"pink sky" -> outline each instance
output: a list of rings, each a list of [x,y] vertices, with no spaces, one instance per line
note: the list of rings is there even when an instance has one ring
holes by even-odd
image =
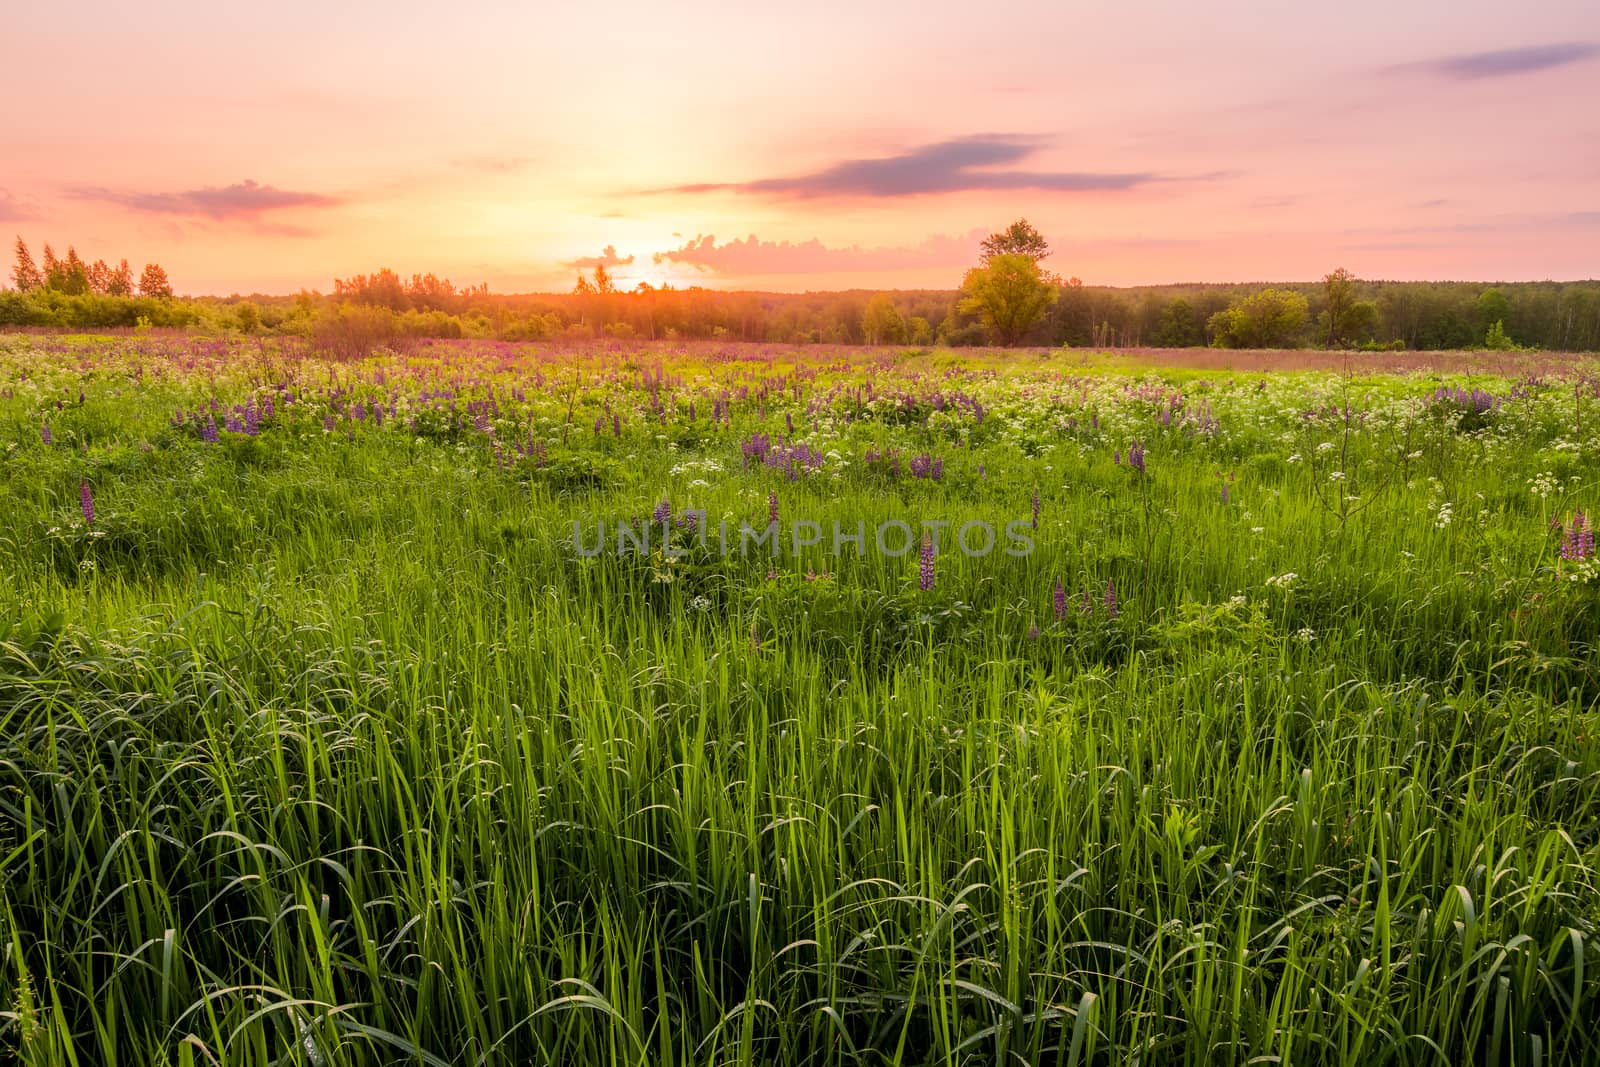
[[[889,2],[536,4],[284,3],[268,7],[190,3],[90,4],[59,14],[37,4],[7,14],[0,61],[0,230],[95,258],[161,261],[181,292],[328,291],[333,278],[384,266],[512,291],[570,289],[576,267],[606,256],[619,280],[779,290],[956,287],[981,235],[1025,215],[1053,241],[1053,268],[1093,284],[1314,279],[1340,264],[1367,278],[1568,279],[1600,275],[1600,24],[1589,0],[1538,0],[1515,9],[1476,0],[1324,6],[1154,2]]]

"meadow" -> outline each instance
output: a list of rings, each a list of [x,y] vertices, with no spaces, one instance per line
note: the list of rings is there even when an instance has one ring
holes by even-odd
[[[1556,356],[1269,356],[1197,352],[1189,366],[1142,354],[689,344],[435,342],[334,362],[284,338],[0,336],[0,1056],[28,1064],[1548,1064],[1600,1062],[1600,782],[1597,563],[1588,517],[1600,503],[1600,365]],[[652,531],[647,553],[591,541],[600,523]],[[777,533],[749,552],[704,536],[724,524]],[[999,548],[971,555],[953,538],[974,522],[999,531]],[[895,521],[913,533],[883,552],[870,531]],[[797,521],[824,531],[796,550]],[[1011,523],[1032,550],[1005,552]]]

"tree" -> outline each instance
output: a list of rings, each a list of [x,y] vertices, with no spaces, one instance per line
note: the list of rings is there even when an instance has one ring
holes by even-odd
[[[247,334],[254,333],[259,327],[261,323],[260,310],[256,304],[247,300],[238,304],[234,310],[234,316],[240,331]]]
[[[1181,298],[1175,298],[1162,309],[1152,340],[1157,347],[1190,347],[1204,344],[1204,333],[1202,324],[1190,302]]]
[[[59,277],[61,267],[50,243],[46,242],[43,247],[41,266],[42,283],[47,288],[56,288]]]
[[[1057,290],[1045,281],[1036,258],[1020,253],[1000,253],[988,258],[985,266],[973,268],[967,272],[962,285],[963,297],[956,307],[964,314],[976,315],[999,345],[1008,346],[1017,343],[1057,299]]]
[[[119,266],[112,272],[107,282],[106,292],[108,296],[129,297],[134,294],[134,285],[130,265],[125,258],[120,261]]]
[[[19,235],[15,244],[16,262],[12,272],[12,277],[17,289],[25,292],[40,288],[44,282],[43,276],[36,265],[26,244]]]
[[[1512,308],[1509,300],[1500,289],[1491,287],[1480,294],[1476,303],[1477,331],[1481,337],[1498,322],[1504,329],[1504,324],[1512,320]]]
[[[1050,252],[1046,239],[1025,219],[1018,219],[1005,230],[991,235],[982,242],[982,261],[986,266],[998,255],[1023,255],[1037,262],[1048,257]]]
[[[171,298],[174,294],[166,273],[160,265],[153,263],[146,265],[141,275],[139,285],[139,292],[142,296],[158,298]]]
[[[108,294],[113,271],[103,259],[97,259],[88,268],[87,274],[90,291],[97,294]]]
[[[1355,303],[1355,278],[1349,271],[1341,267],[1323,277],[1323,282],[1327,305],[1327,333],[1326,348],[1335,349],[1345,337],[1343,328],[1350,308]]]
[[[87,266],[73,247],[69,246],[67,257],[61,264],[61,284],[55,287],[69,295],[86,295],[90,290],[90,286]]]
[[[868,301],[863,314],[862,329],[868,345],[903,343],[906,336],[906,325],[890,296],[879,292]]]
[[[1213,337],[1212,346],[1231,348],[1279,348],[1293,346],[1305,325],[1308,314],[1308,300],[1299,292],[1269,288],[1238,299],[1227,309],[1212,316],[1207,325]]]

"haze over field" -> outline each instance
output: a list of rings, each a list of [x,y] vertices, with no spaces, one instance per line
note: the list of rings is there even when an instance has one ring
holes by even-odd
[[[994,220],[1027,214],[1058,249],[1057,267],[1092,284],[1314,279],[1338,262],[1363,278],[1573,279],[1600,275],[1600,116],[1600,28],[1581,0],[1535,3],[1509,18],[1502,4],[1355,4],[1290,12],[1243,5],[994,2],[977,13],[921,3],[821,4],[795,9],[707,3],[508,8],[398,4],[312,5],[295,0],[265,11],[187,3],[10,11],[1,71],[0,225],[36,244],[74,245],[90,257],[132,249],[163,264],[183,292],[293,292],[383,264],[508,291],[569,290],[576,272],[605,263],[619,282],[780,290],[951,287]]]

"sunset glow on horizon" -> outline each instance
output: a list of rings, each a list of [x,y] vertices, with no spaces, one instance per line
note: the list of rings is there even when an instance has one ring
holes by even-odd
[[[859,288],[956,288],[983,234],[1025,215],[1052,241],[1051,268],[1089,284],[1309,280],[1341,264],[1362,278],[1518,280],[1600,277],[1600,26],[1584,0],[1536,2],[1514,16],[1485,3],[1353,4],[1327,10],[1149,4],[1010,2],[971,6],[819,3],[800,8],[696,2],[527,9],[489,5],[317,5],[292,0],[269,11],[182,3],[9,13],[0,88],[9,105],[0,118],[0,226],[34,246],[164,265],[181,293],[329,291],[333,279],[385,267],[513,292],[569,290],[576,274],[604,263],[624,288],[639,283],[789,291]]]

